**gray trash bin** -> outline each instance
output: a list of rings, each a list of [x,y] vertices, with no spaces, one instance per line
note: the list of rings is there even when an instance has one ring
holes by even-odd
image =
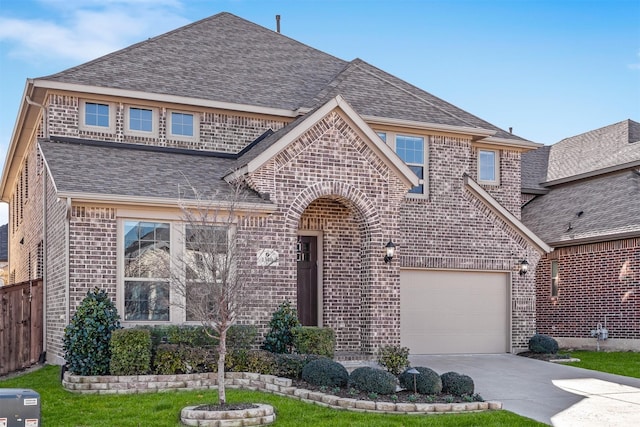
[[[4,389],[0,388],[0,427],[41,427],[41,423],[40,419],[41,413],[41,409],[40,394],[30,389]]]

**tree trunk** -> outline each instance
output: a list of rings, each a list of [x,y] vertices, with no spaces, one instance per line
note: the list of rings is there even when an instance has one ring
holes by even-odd
[[[222,405],[226,404],[225,376],[225,369],[226,347],[226,333],[227,331],[225,327],[219,334],[219,342],[218,373],[218,386],[219,404]]]

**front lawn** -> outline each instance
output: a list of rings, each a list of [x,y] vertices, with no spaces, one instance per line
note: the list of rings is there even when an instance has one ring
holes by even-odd
[[[60,368],[56,366],[46,366],[41,369],[0,382],[0,388],[31,388],[40,394],[42,403],[42,423],[48,427],[61,426],[68,427],[81,426],[85,427],[102,426],[136,427],[141,426],[180,426],[179,413],[184,406],[217,401],[217,391],[170,392],[128,395],[83,395],[71,393],[63,389],[60,380]],[[540,423],[504,410],[467,414],[415,415],[370,414],[329,409],[288,398],[265,393],[239,390],[227,390],[228,402],[257,402],[271,404],[276,408],[277,420],[274,425],[279,427],[307,425],[312,426],[365,426],[369,427],[408,426],[545,426]]]
[[[640,378],[640,352],[609,352],[601,351],[601,352],[573,350],[569,352],[571,356],[580,360],[580,362],[567,363],[567,365],[593,370],[632,377]]]

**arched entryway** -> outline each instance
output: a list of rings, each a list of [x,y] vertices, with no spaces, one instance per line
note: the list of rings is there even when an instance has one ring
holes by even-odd
[[[298,213],[288,216],[289,223],[295,232],[297,271],[297,306],[302,324],[330,327],[336,332],[337,350],[348,352],[367,352],[371,347],[371,319],[372,315],[371,288],[373,258],[380,258],[383,242],[378,213],[366,197],[356,189],[343,183],[334,183],[321,188],[312,187],[301,193],[290,214],[298,207],[305,207]]]

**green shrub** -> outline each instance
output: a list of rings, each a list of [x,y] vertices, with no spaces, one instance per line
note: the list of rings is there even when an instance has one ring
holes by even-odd
[[[265,337],[263,349],[275,353],[291,353],[291,350],[293,342],[292,329],[301,326],[297,314],[297,310],[291,306],[290,301],[284,301],[273,314],[269,324],[270,329]]]
[[[305,365],[302,371],[302,379],[307,382],[316,386],[337,387],[343,387],[347,385],[349,377],[349,374],[344,366],[330,359],[325,358],[321,358],[310,362]]]
[[[187,325],[164,325],[162,326],[154,326],[150,327],[153,347],[155,348],[162,344],[170,344],[183,345],[195,347],[215,347],[219,341],[208,334],[203,326]],[[214,336],[213,331],[208,331]]]
[[[149,329],[139,329],[119,329],[112,332],[110,343],[111,358],[110,363],[110,371],[111,375],[140,375],[149,374],[151,367],[151,337]]]
[[[454,372],[446,372],[441,375],[442,385],[442,393],[451,394],[457,396],[472,396],[474,393],[474,383],[471,377]]]
[[[336,344],[335,333],[332,328],[326,328],[307,326],[301,326],[293,329],[292,330],[293,347],[296,349],[297,353],[304,354],[314,354],[333,358]]]
[[[293,379],[301,379],[304,366],[313,360],[317,360],[323,357],[316,355],[276,353],[272,353],[274,356],[277,368],[276,375],[282,377]]]
[[[105,291],[97,289],[89,291],[78,307],[69,324],[64,331],[63,344],[64,356],[70,371],[78,375],[108,375],[111,356],[110,346],[111,332],[120,328],[119,317],[115,306]]]
[[[378,351],[378,357],[377,359],[378,363],[394,375],[398,376],[405,368],[409,366],[409,347],[402,347],[398,345],[389,345],[381,347]]]
[[[238,372],[250,372],[268,375],[277,375],[277,366],[274,354],[263,350],[235,350],[227,354],[225,360],[225,369],[229,371]]]
[[[172,344],[161,344],[157,347],[153,363],[155,373],[162,375],[170,375],[191,373],[216,372],[217,362],[217,357],[211,349],[206,348]]]
[[[530,339],[528,344],[529,350],[535,353],[546,354],[556,354],[559,348],[557,341],[553,338],[547,335],[541,334],[537,334]]]
[[[397,377],[389,372],[380,369],[376,369],[369,367],[360,367],[352,371],[349,377],[349,386],[366,393],[374,393],[380,395],[389,395],[396,392]]]
[[[227,330],[226,345],[229,352],[237,350],[251,350],[256,342],[258,331],[257,327],[253,325],[233,325]]]
[[[420,374],[409,374],[406,369],[399,377],[400,386],[410,391],[414,390],[414,376],[415,378],[416,391],[421,394],[431,395],[438,394],[442,391],[442,381],[439,375],[431,369],[426,367],[414,367]]]

